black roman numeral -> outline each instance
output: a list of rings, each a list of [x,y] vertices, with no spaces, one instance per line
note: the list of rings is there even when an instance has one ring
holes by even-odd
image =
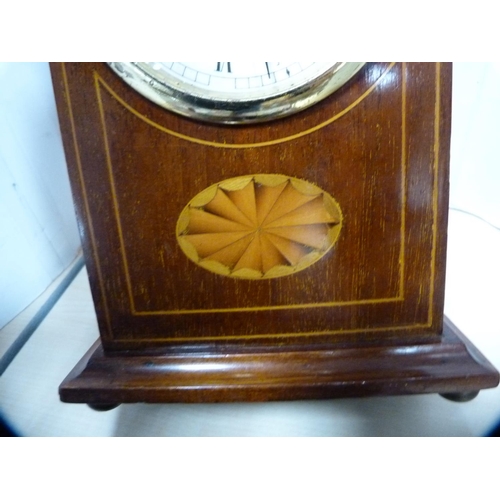
[[[223,72],[225,69],[227,64],[227,72],[230,73],[231,73],[231,62],[217,62],[217,66],[216,71]]]

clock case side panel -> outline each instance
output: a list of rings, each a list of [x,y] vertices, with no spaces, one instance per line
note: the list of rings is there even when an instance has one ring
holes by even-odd
[[[452,96],[452,63],[441,63],[439,67],[441,83],[440,92],[437,98],[440,113],[437,133],[439,134],[439,149],[434,152],[437,156],[436,165],[439,174],[436,179],[436,198],[435,202],[437,206],[436,239],[435,278],[433,297],[434,322],[432,326],[435,332],[443,332],[444,324],[444,306],[446,271],[447,239],[449,203],[450,150],[451,138]]]
[[[434,125],[435,144],[433,154],[433,163],[432,167],[434,178],[434,185],[432,203],[436,218],[432,230],[434,234],[434,258],[431,262],[430,276],[433,281],[431,285],[430,312],[430,332],[442,334],[444,326],[444,302],[446,271],[447,236],[448,220],[449,196],[450,145],[451,139],[452,85],[452,63],[436,63],[436,93],[435,97],[436,117]]]
[[[68,170],[75,211],[85,262],[87,268],[92,296],[98,322],[100,336],[102,340],[112,339],[112,333],[106,303],[104,288],[99,282],[100,272],[98,262],[95,256],[95,247],[94,232],[88,209],[88,201],[86,196],[79,149],[76,137],[76,132],[73,115],[69,99],[67,78],[64,63],[50,63],[50,68],[63,144]]]

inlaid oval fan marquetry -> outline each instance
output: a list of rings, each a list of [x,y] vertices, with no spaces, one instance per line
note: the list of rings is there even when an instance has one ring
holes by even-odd
[[[281,175],[263,174],[230,179],[211,186],[194,197],[181,213],[177,226],[177,236],[179,244],[189,259],[206,269],[216,273],[237,278],[255,279],[280,277],[300,271],[322,258],[333,246],[338,237],[342,223],[342,215],[338,203],[327,193],[309,182]]]

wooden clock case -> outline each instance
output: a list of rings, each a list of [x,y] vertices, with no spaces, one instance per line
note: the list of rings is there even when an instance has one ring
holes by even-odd
[[[130,402],[198,402],[315,399],[354,396],[406,394],[435,392],[465,401],[479,390],[498,385],[498,372],[443,315],[448,195],[448,176],[451,105],[451,63],[368,63],[355,77],[328,98],[298,114],[261,124],[233,126],[209,124],[178,116],[148,101],[127,85],[104,63],[58,63],[51,66],[64,144],[89,277],[101,337],[60,386],[61,400],[99,408]],[[209,271],[185,255],[179,243],[178,219],[199,192],[233,178],[264,175],[303,180],[331,195],[339,205],[343,219],[337,242],[312,264],[298,270],[289,262],[289,274],[279,277],[255,276],[251,279]]]

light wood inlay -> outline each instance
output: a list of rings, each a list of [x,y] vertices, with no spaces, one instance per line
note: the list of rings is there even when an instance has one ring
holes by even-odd
[[[333,198],[313,184],[284,176],[267,174],[230,179],[210,187],[195,197],[182,212],[177,227],[177,233],[179,244],[189,258],[199,265],[213,272],[234,277],[252,279],[278,277],[294,273],[308,267],[322,257],[332,248],[340,232],[342,216],[339,206]]]

